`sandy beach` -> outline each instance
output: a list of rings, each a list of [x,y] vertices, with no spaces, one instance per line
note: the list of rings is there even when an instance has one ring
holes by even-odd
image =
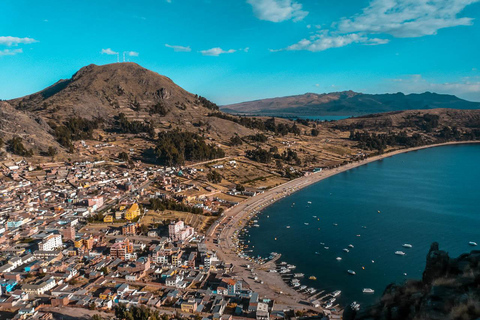
[[[470,142],[453,142],[396,150],[380,155],[371,157],[364,160],[353,162],[336,168],[325,170],[292,180],[249,199],[226,211],[223,217],[216,222],[207,232],[207,245],[209,249],[216,251],[219,259],[233,264],[236,276],[246,282],[254,291],[258,292],[260,297],[271,298],[276,300],[278,310],[288,307],[299,309],[312,308],[305,305],[311,298],[295,290],[284,282],[278,273],[271,273],[267,271],[274,267],[273,262],[262,265],[256,264],[239,257],[235,252],[236,247],[232,237],[236,231],[242,229],[251,217],[253,211],[259,211],[276,201],[289,195],[305,187],[342,172],[379,160],[403,153],[436,147],[460,144],[479,143],[477,140]],[[259,281],[263,281],[263,285],[253,280],[251,271],[244,267],[248,263],[255,271]],[[218,244],[214,244],[214,239],[218,239]]]

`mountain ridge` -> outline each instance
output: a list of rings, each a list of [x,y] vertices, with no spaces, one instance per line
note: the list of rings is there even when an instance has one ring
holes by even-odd
[[[329,115],[334,116],[355,116],[393,111],[431,109],[443,108],[456,109],[476,109],[480,108],[480,102],[473,102],[461,99],[453,95],[441,94],[429,92],[406,94],[400,92],[396,93],[376,94],[367,94],[356,92],[350,90],[344,91],[320,94],[312,93],[307,93],[300,95],[263,99],[222,106],[221,111],[237,114],[273,116],[325,116]]]

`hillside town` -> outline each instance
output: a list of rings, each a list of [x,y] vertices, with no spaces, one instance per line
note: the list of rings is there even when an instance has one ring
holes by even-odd
[[[217,225],[213,221],[225,210],[237,204],[233,201],[227,201],[194,183],[195,168],[157,168],[141,165],[127,166],[121,163],[109,164],[103,162],[65,163],[53,163],[35,167],[24,160],[5,164],[1,167],[0,192],[0,311],[10,312],[12,319],[50,319],[50,308],[63,307],[110,312],[118,305],[143,306],[172,314],[177,313],[216,320],[227,320],[233,317],[246,317],[262,320],[286,316],[275,307],[275,300],[263,297],[251,289],[247,279],[236,276],[234,265],[219,259],[215,251],[207,249],[205,228]],[[212,224],[199,231],[181,219],[173,220],[150,219],[148,223],[143,223],[156,205],[164,209],[174,202],[177,210],[194,212],[199,216],[211,216]],[[230,198],[243,192],[232,189],[222,192]],[[257,191],[243,190],[244,197],[255,195]],[[192,189],[205,191],[206,195],[187,193]]]

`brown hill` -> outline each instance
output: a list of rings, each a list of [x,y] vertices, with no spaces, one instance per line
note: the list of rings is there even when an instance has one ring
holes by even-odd
[[[355,116],[376,113],[406,110],[446,108],[457,109],[476,109],[480,108],[480,103],[466,101],[452,95],[439,94],[427,92],[420,94],[410,94],[406,95],[402,93],[390,94],[366,94],[349,91],[319,94],[310,93],[292,96],[259,100],[240,103],[221,107],[223,111],[238,114],[250,114],[280,116],[323,116],[327,115],[350,116]]]
[[[69,79],[64,79],[41,91],[25,97],[12,100],[9,102],[18,109],[29,111],[48,119],[63,119],[67,117],[79,116],[87,119],[100,118],[107,120],[120,113],[124,113],[127,117],[132,118],[146,119],[152,116],[166,116],[170,118],[180,115],[185,118],[194,118],[209,112],[208,107],[215,108],[215,106],[205,103],[198,97],[177,86],[171,79],[146,69],[134,63],[117,63],[99,66],[93,64],[82,68]]]
[[[26,148],[31,149],[36,149],[47,150],[49,146],[60,148],[59,144],[55,140],[53,136],[49,133],[50,128],[42,118],[27,112],[17,110],[8,103],[4,101],[0,101],[0,138],[5,142],[6,142],[14,137],[18,137],[22,138]]]

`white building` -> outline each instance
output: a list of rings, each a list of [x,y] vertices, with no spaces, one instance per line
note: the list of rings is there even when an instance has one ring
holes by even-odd
[[[53,251],[58,248],[62,248],[62,236],[58,234],[50,234],[41,241],[39,245],[39,250],[42,251]]]

